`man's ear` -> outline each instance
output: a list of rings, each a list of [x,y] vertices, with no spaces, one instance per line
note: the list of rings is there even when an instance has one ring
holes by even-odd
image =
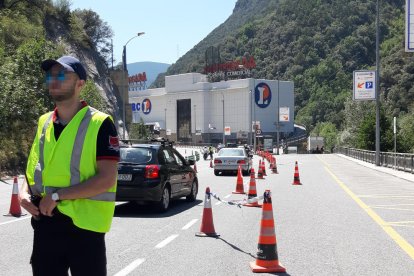
[[[85,80],[78,80],[76,86],[80,89],[78,90],[82,89],[86,82]]]

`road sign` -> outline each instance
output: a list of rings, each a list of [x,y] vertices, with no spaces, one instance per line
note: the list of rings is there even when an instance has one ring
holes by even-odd
[[[353,74],[353,99],[356,100],[376,100],[376,93],[375,89],[376,77],[376,72],[374,71],[360,70],[362,71],[354,71]]]
[[[260,121],[252,121],[252,131],[255,131],[256,129],[260,129]]]
[[[280,107],[279,110],[279,121],[282,122],[289,122],[289,107]]]
[[[256,129],[256,135],[261,135],[262,134],[262,130],[260,129]]]
[[[226,136],[230,136],[231,134],[231,127],[229,126],[225,126],[224,131]]]

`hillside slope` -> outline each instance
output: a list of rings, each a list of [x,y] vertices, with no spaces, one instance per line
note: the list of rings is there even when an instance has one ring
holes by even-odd
[[[359,133],[359,126],[375,115],[375,105],[371,103],[356,103],[352,101],[352,78],[354,70],[375,69],[375,21],[376,1],[340,0],[321,1],[317,0],[305,0],[291,1],[287,0],[273,1],[258,0],[254,1],[239,0],[231,16],[167,70],[167,75],[190,72],[203,72],[205,49],[210,46],[219,46],[221,58],[226,61],[238,59],[243,56],[252,55],[256,61],[257,67],[253,71],[253,77],[258,78],[292,80],[295,84],[295,122],[305,125],[309,131],[318,131],[329,126],[333,133],[341,132],[347,134],[339,137],[344,144],[372,149],[372,144],[358,142],[358,135],[362,137],[368,133]],[[384,118],[382,143],[381,148],[385,150],[390,147],[388,128],[391,116],[405,116],[410,113],[414,98],[412,60],[411,55],[404,54],[404,0],[380,0],[381,62],[382,73],[381,86],[382,115]],[[162,85],[162,80],[158,79],[157,85]],[[366,130],[372,135],[372,127]],[[400,128],[409,128],[406,124]]]

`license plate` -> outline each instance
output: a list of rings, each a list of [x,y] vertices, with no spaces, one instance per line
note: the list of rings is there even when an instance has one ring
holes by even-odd
[[[127,181],[131,181],[132,179],[132,174],[118,174],[118,178],[117,178],[118,180]]]

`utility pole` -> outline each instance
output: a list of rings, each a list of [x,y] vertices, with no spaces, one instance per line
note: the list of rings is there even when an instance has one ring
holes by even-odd
[[[224,96],[222,93],[222,108],[223,116],[223,120],[222,125],[223,123],[223,145],[225,145],[225,115],[224,110],[225,112],[224,107]]]
[[[379,38],[380,32],[379,28],[380,20],[379,15],[380,17],[380,11],[379,0],[377,0],[376,5],[376,83],[375,87],[376,93],[376,141],[375,145],[376,147],[375,158],[375,162],[376,166],[380,166],[380,94],[380,63],[379,42],[380,44]]]

